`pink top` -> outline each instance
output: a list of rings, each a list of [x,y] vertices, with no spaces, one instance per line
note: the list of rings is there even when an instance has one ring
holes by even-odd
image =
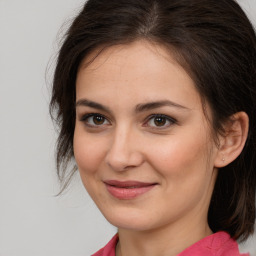
[[[231,238],[226,232],[218,232],[204,238],[183,251],[176,256],[249,256],[249,254],[240,254],[239,251],[237,242]],[[105,247],[101,249],[91,256],[115,256],[115,248],[118,241],[118,235],[116,234]]]

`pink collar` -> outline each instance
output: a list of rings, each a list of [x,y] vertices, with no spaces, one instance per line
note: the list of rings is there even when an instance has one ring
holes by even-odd
[[[240,254],[239,251],[237,242],[231,238],[228,233],[221,231],[208,236],[197,242],[176,256],[233,256],[249,256],[249,254]],[[115,256],[115,248],[118,241],[118,234],[116,234],[109,242],[105,247],[101,249],[96,253],[91,256]]]

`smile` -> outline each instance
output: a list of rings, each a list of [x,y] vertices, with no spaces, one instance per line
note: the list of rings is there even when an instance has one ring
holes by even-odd
[[[104,181],[104,182],[109,193],[114,197],[118,199],[125,200],[133,199],[149,191],[157,185],[157,183],[147,183],[135,181],[123,181],[111,180],[107,180],[109,181]]]

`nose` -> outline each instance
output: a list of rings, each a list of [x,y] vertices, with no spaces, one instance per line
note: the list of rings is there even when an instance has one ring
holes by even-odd
[[[139,167],[144,161],[144,159],[143,154],[141,150],[141,146],[139,143],[138,136],[136,136],[136,132],[134,133],[126,128],[124,129],[120,129],[116,131],[115,132],[112,138],[110,147],[106,155],[106,163],[115,171],[124,171],[132,168]]]

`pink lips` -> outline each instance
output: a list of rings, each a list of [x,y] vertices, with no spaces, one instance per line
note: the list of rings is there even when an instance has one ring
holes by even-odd
[[[119,199],[127,200],[129,199],[133,199],[147,192],[157,185],[156,183],[147,183],[135,181],[124,181],[110,180],[106,180],[108,181],[104,181],[104,182],[109,193],[113,196]]]

